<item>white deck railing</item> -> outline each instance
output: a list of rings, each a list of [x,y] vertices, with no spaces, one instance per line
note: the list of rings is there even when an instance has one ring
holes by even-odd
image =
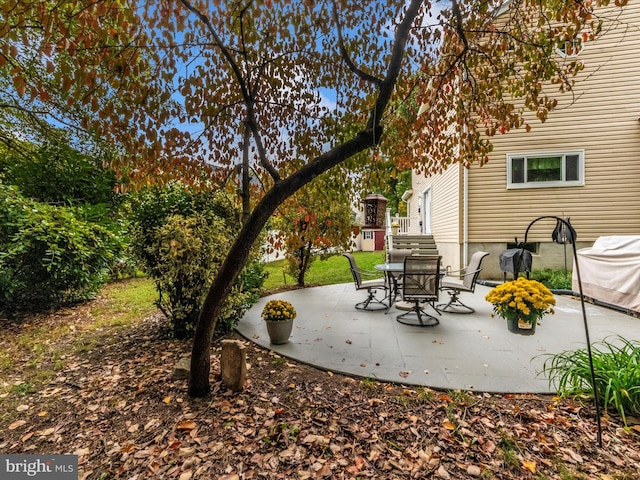
[[[409,217],[391,216],[390,209],[386,209],[386,234],[391,236],[392,232],[391,225],[396,222],[399,225],[398,234],[405,234],[410,232],[411,220]]]

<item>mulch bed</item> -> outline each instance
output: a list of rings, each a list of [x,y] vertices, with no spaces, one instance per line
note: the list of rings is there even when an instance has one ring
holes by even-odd
[[[323,371],[285,359],[233,334],[228,336],[245,342],[249,370],[246,389],[233,394],[218,378],[219,341],[212,353],[212,395],[205,399],[189,399],[186,380],[173,380],[174,367],[180,358],[190,353],[190,343],[170,339],[162,315],[154,315],[131,327],[94,332],[90,346],[86,351],[70,348],[72,337],[55,346],[59,354],[47,364],[29,365],[29,350],[13,361],[16,367],[4,382],[15,387],[0,397],[0,453],[79,454],[80,479],[254,479],[365,478],[404,479],[414,478],[479,479],[636,479],[640,470],[640,427],[624,427],[614,415],[603,418],[603,449],[597,446],[593,406],[587,398],[584,403],[537,395],[495,395],[467,392],[446,392],[348,377]],[[67,316],[43,315],[32,321],[44,325],[69,321],[82,322],[82,308]],[[43,383],[21,392],[20,386],[40,368],[56,372]],[[26,326],[7,326],[0,346],[14,340]]]

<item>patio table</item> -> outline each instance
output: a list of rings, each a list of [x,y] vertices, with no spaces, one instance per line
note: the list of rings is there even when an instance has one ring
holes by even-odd
[[[389,285],[389,306],[387,310],[387,314],[395,302],[398,292],[398,282],[397,275],[404,273],[404,263],[386,263],[382,264],[376,264],[373,268],[384,273],[386,280]]]
[[[377,264],[373,267],[379,271],[383,272],[390,288],[389,295],[389,306],[387,310],[387,314],[394,304],[398,294],[398,276],[404,273],[404,263],[385,263],[383,264]],[[441,271],[440,274],[440,281],[447,274]]]

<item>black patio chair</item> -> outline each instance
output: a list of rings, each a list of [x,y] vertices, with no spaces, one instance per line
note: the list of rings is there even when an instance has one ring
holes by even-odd
[[[442,312],[470,314],[476,312],[473,308],[466,305],[460,301],[459,296],[462,292],[468,292],[473,293],[475,290],[476,283],[481,270],[481,264],[484,258],[490,254],[487,252],[478,251],[473,254],[467,267],[464,269],[451,272],[441,280],[440,290],[446,291],[450,296],[450,301],[446,304],[438,304],[437,309]]]
[[[357,265],[353,256],[349,252],[342,255],[347,258],[350,264],[350,269],[353,277],[356,290],[366,290],[369,296],[362,302],[357,303],[355,306],[356,309],[361,310],[375,311],[388,309],[388,305],[384,303],[384,299],[388,298],[388,285],[384,278],[380,278],[380,273],[371,271],[361,270]],[[379,299],[376,295],[380,290],[384,291],[384,295],[383,299]],[[364,281],[363,278],[370,278]]]
[[[412,249],[391,249],[389,252],[389,263],[400,263],[404,264],[405,257],[412,256]],[[392,287],[392,291],[395,293],[400,292],[402,287],[402,273],[390,276],[389,279],[393,283]]]
[[[388,251],[389,255],[389,263],[403,263],[405,258],[412,255],[412,249],[392,249]]]
[[[404,265],[402,287],[402,301],[404,305],[411,304],[411,308],[406,312],[397,316],[397,321],[406,325],[421,326],[434,326],[439,324],[439,320],[425,311],[423,307],[428,303],[440,315],[435,305],[439,298],[440,264],[441,256],[411,256],[405,258]]]

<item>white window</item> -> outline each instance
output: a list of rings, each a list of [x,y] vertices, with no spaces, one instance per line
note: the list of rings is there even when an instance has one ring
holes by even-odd
[[[584,151],[523,154],[511,154],[507,156],[507,188],[528,188],[574,186],[584,186]]]
[[[556,49],[557,53],[566,58],[572,57],[576,57],[581,51],[583,47],[582,44],[582,40],[578,37],[576,37],[571,40],[567,41],[556,41]]]
[[[374,238],[374,236],[373,231],[369,230],[365,231],[363,231],[363,239],[366,240],[373,240]]]

